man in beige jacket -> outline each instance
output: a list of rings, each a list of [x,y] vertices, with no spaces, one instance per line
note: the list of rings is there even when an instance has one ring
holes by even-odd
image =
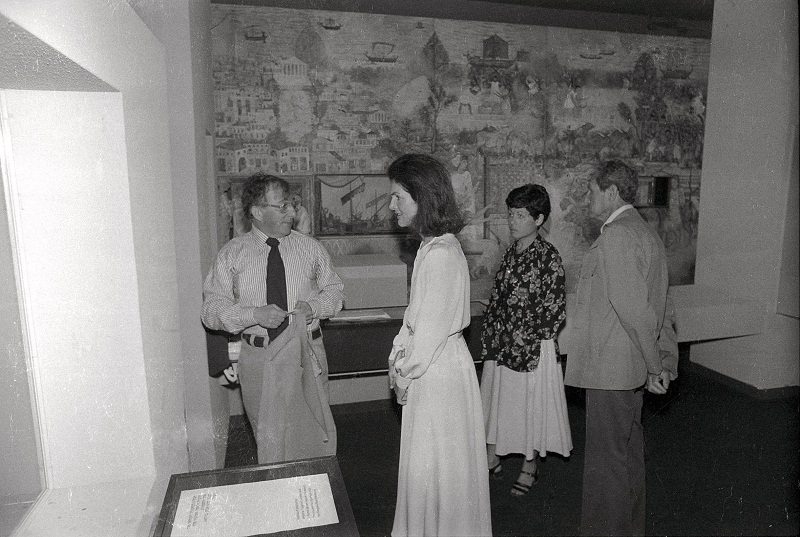
[[[581,533],[585,535],[645,535],[645,487],[644,444],[641,416],[644,388],[655,394],[665,394],[671,381],[677,377],[677,353],[660,353],[658,337],[664,322],[668,283],[666,256],[662,240],[632,206],[638,190],[638,173],[620,161],[610,161],[600,166],[590,181],[590,213],[604,222],[601,233],[584,257],[577,289],[576,310],[573,314],[575,341],[567,357],[565,384],[586,388],[586,437],[581,524]]]

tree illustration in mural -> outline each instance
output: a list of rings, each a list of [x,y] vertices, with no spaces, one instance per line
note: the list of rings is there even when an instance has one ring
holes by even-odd
[[[427,66],[432,72],[434,77],[448,66],[450,62],[449,55],[437,34],[434,32],[429,39],[423,48],[422,53],[426,61]]]
[[[618,105],[618,113],[623,120],[631,126],[632,133],[630,133],[633,137],[635,141],[635,145],[636,153],[640,155],[642,154],[642,144],[637,123],[630,108],[627,103],[621,101]]]
[[[435,154],[437,147],[438,130],[437,125],[440,112],[448,106],[457,101],[457,95],[447,93],[446,89],[440,81],[441,74],[449,65],[449,55],[435,32],[434,32],[422,50],[422,54],[428,71],[428,82],[430,93],[427,99],[427,104],[420,109],[420,118],[427,127],[430,134],[430,152]]]
[[[318,33],[312,27],[307,27],[298,33],[295,40],[294,49],[295,56],[306,64],[309,68],[314,69],[320,68],[324,63],[326,54],[324,44]]]
[[[434,80],[429,80],[429,84],[430,94],[427,100],[427,104],[420,109],[420,117],[427,126],[430,133],[430,149],[431,153],[435,153],[437,148],[437,139],[438,135],[437,124],[439,114],[442,110],[456,101],[456,96],[447,93],[442,84]]]
[[[661,127],[659,121],[664,119],[666,112],[666,105],[664,101],[664,86],[658,76],[658,70],[651,54],[643,52],[638,59],[632,72],[631,87],[637,92],[634,98],[637,105],[636,114],[639,125],[640,144],[646,148],[645,142],[654,139]]]
[[[651,53],[641,53],[630,74],[631,88],[636,92],[634,98],[637,107],[633,112],[625,102],[618,103],[618,113],[631,127],[631,134],[635,137],[637,154],[649,160],[671,161],[681,165],[700,165],[702,152],[703,117],[696,114],[690,117],[685,114],[671,114],[667,101],[688,107],[701,91],[692,84],[682,80],[677,82],[671,78],[672,73],[662,67],[662,76],[659,76],[659,69]]]

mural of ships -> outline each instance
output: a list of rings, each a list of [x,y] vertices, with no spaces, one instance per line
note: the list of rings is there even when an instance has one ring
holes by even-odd
[[[601,49],[600,48],[599,54],[605,56],[609,56],[614,55],[616,51],[612,45],[608,43],[604,43],[604,44]]]
[[[244,36],[245,40],[250,41],[260,41],[265,44],[267,39],[267,34],[262,30],[260,32],[258,27],[250,27],[245,31]]]
[[[392,63],[397,61],[398,57],[397,55],[391,55],[396,45],[386,42],[372,42],[372,50],[369,52],[365,52],[365,56],[372,62],[377,62]]]
[[[322,27],[328,30],[338,30],[341,28],[341,24],[336,22],[334,19],[330,17],[319,23]]]
[[[582,50],[579,54],[580,58],[593,60],[602,59],[603,57],[599,47],[595,44],[587,40],[583,40]]]

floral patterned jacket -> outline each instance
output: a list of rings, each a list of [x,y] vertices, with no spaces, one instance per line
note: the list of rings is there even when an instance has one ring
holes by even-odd
[[[566,318],[565,274],[559,253],[554,246],[537,235],[531,245],[522,252],[516,253],[516,242],[511,245],[504,255],[500,268],[496,274],[491,298],[483,319],[481,359],[496,360],[498,364],[519,372],[529,372],[535,370],[539,362],[541,340],[555,339]]]

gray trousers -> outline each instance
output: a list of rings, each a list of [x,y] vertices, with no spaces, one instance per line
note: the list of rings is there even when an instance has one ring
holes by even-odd
[[[641,420],[643,393],[642,389],[621,391],[586,389],[586,435],[581,522],[581,535],[644,535],[646,510],[645,497],[644,441]]]

